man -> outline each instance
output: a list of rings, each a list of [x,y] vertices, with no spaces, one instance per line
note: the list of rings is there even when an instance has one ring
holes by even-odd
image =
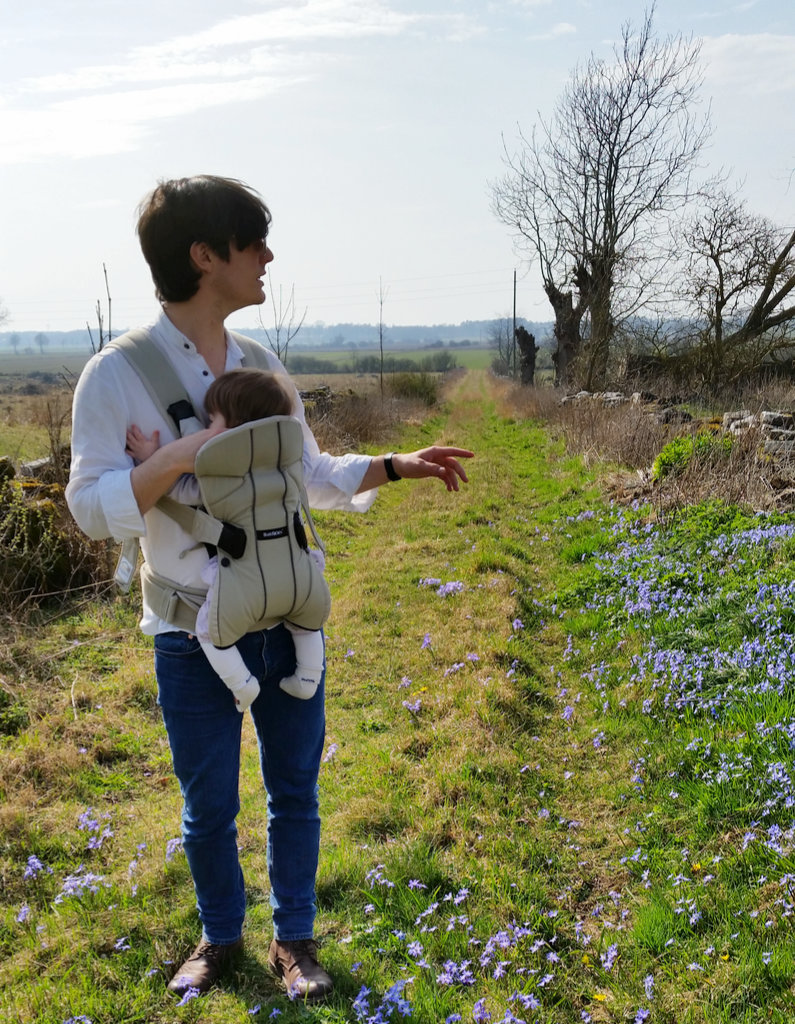
[[[271,214],[259,196],[240,182],[210,175],[161,182],[139,207],[138,235],[162,308],[158,319],[147,328],[147,341],[171,362],[199,418],[203,416],[203,396],[214,377],[243,363],[243,349],[223,326],[231,312],[265,301],[263,278],[274,255],[266,243]],[[177,970],[168,987],[180,995],[193,988],[205,993],[241,946],[246,894],[236,844],[241,720],[229,690],[210,667],[194,635],[177,625],[145,595],[141,629],[154,637],[159,701],[183,798],[182,842],[193,879],[203,934],[197,948]],[[71,475],[65,496],[78,525],[93,539],[140,537],[144,561],[159,575],[201,592],[206,551],[155,505],[183,473],[193,472],[196,453],[210,434],[204,429],[163,446],[138,466],[125,451],[126,431],[135,423],[146,436],[174,437],[176,433],[123,353],[111,345],[89,360],[74,396]],[[298,700],[280,689],[277,682],[295,670],[294,646],[284,626],[246,636],[237,644],[262,690],[251,707],[259,744],[268,810],[268,862],[274,930],[268,961],[294,996],[315,1001],[331,993],[332,980],[318,962],[313,933],[319,837],[317,781],[324,738],[324,685],[311,700]],[[459,460],[473,455],[465,449],[438,447],[380,457],[321,454],[307,424],[295,386],[286,377],[304,433],[305,483],[313,507],[366,511],[381,484],[402,478],[438,477],[452,492],[467,478]],[[271,352],[259,356],[274,372],[287,373]]]

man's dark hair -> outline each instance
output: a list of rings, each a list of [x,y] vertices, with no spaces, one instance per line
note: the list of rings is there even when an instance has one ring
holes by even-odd
[[[271,215],[263,200],[245,184],[234,179],[207,175],[161,181],[139,206],[137,231],[144,256],[150,268],[159,300],[167,302],[187,301],[196,294],[201,275],[191,259],[190,248],[194,242],[204,242],[223,260],[228,261],[232,244],[240,252],[254,242],[266,239]]]
[[[277,374],[266,370],[244,367],[225,372],[215,379],[208,389],[205,398],[205,408],[208,413],[221,413],[228,427],[233,427],[256,420],[279,415],[291,415],[293,411],[293,399]]]

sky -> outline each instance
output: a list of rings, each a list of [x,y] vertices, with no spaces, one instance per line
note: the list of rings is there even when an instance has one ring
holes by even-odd
[[[624,22],[642,22],[643,5],[634,0],[139,0],[4,0],[0,33],[0,301],[11,317],[2,330],[73,330],[96,324],[96,301],[106,305],[103,265],[108,269],[114,329],[146,324],[157,314],[152,284],[135,237],[135,209],[158,180],[207,172],[241,179],[259,192],[272,210],[270,282],[284,304],[293,289],[297,312],[318,323],[445,324],[511,315],[515,269],[517,315],[543,321],[552,318],[536,269],[516,253],[510,233],[492,214],[489,184],[504,173],[503,150],[550,113],[573,68],[592,54],[609,59]],[[795,223],[795,9],[794,0],[657,0],[654,23],[658,36],[681,33],[701,40],[704,75],[702,102],[710,105],[714,130],[705,163],[741,183],[751,209],[787,226]],[[230,327],[273,325],[268,306],[234,314]]]

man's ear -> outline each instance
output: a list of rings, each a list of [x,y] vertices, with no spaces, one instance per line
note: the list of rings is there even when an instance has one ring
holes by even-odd
[[[205,273],[209,271],[215,258],[215,254],[206,242],[193,242],[190,247],[189,254],[192,262],[196,268],[201,273]]]

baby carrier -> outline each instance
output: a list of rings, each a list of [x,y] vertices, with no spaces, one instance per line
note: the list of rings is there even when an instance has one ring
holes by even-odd
[[[240,425],[208,440],[197,453],[195,470],[204,507],[190,507],[163,496],[155,506],[173,519],[197,541],[217,550],[218,574],[210,606],[210,638],[217,647],[230,646],[247,632],[272,626],[283,619],[305,629],[320,629],[330,612],[330,594],[321,570],[310,554],[302,518],[302,511],[318,548],[324,550],[312,521],[303,481],[303,432],[297,418],[279,416]],[[134,331],[110,343],[121,351],[136,371],[153,399],[182,436],[202,427],[171,364],[143,331]],[[145,563],[141,567],[142,589],[147,603],[160,618],[191,633],[195,628],[196,613],[206,597],[204,589],[188,588],[162,576]],[[137,541],[125,543],[116,576],[129,585],[137,560]],[[246,363],[269,368],[262,347],[238,335],[232,335],[243,350]]]

